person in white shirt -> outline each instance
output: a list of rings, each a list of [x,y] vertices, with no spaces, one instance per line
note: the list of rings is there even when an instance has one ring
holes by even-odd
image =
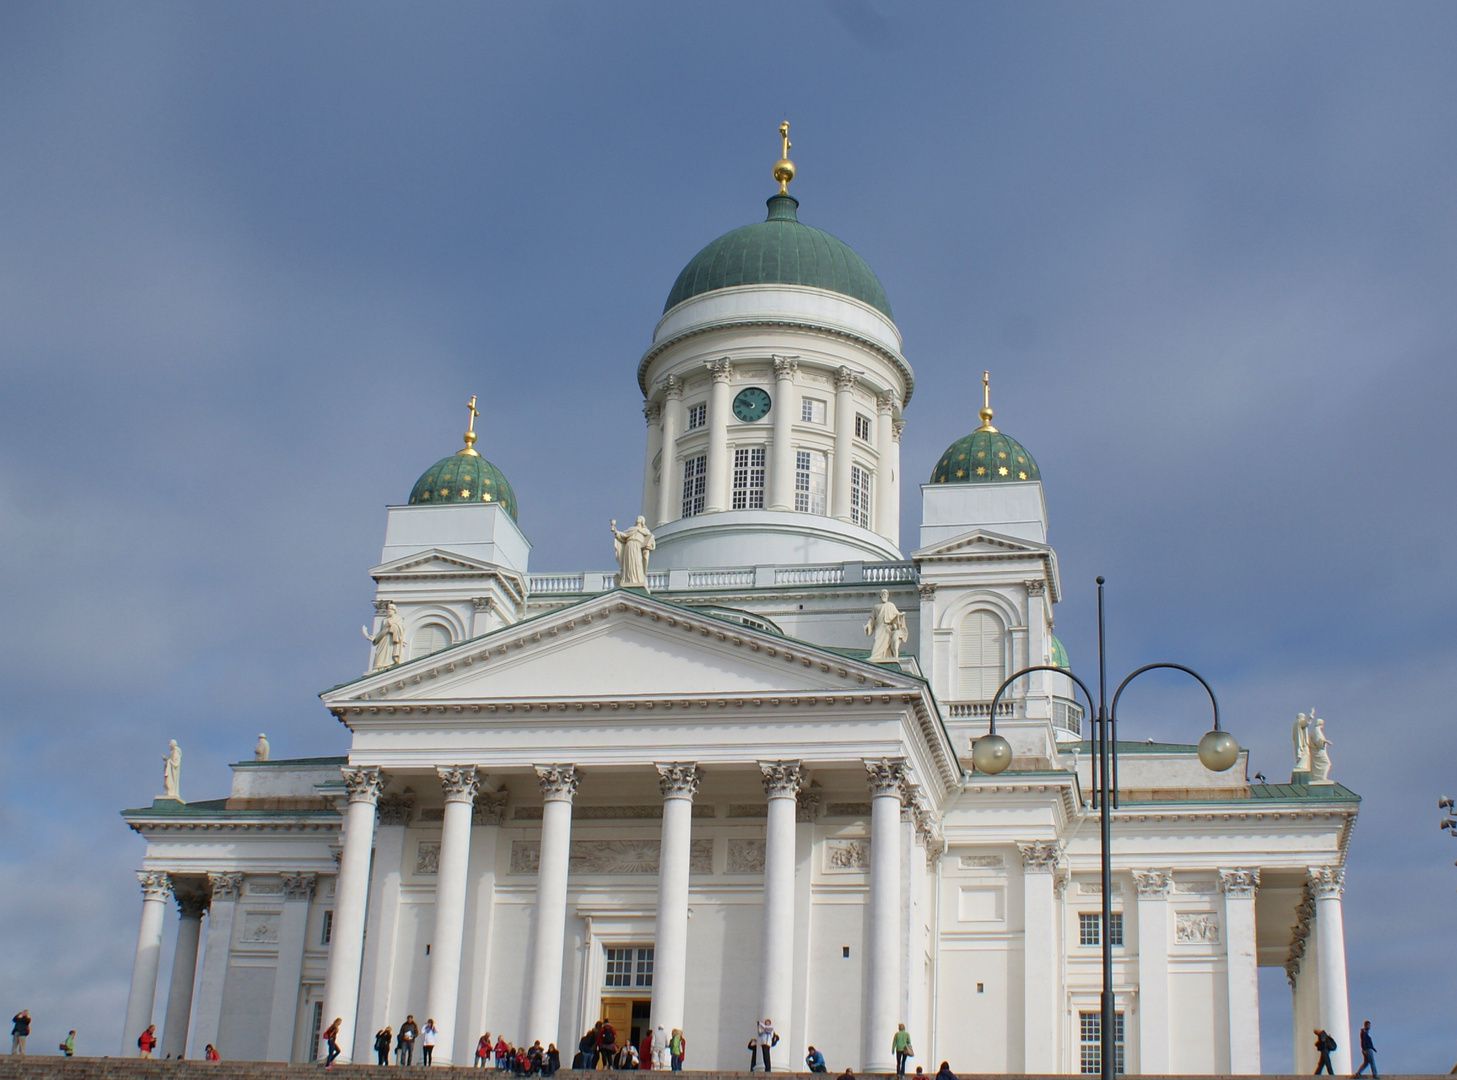
[[[766,1074],[771,1071],[771,1049],[779,1040],[770,1018],[766,1018],[757,1025],[757,1041],[762,1059],[763,1069]]]
[[[654,1069],[663,1070],[669,1069],[669,1042],[668,1035],[664,1026],[660,1024],[653,1029],[651,1045]]]
[[[428,1018],[421,1032],[420,1039],[422,1050],[422,1065],[427,1066],[432,1065],[432,1056],[438,1033],[433,1019]]]

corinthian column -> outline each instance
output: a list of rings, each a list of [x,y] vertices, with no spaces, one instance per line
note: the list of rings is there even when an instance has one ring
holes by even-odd
[[[137,1054],[136,1038],[151,1023],[159,968],[162,932],[166,901],[171,894],[171,881],[168,873],[155,871],[138,871],[137,876],[142,889],[143,901],[121,1051],[123,1057]]]
[[[1314,925],[1316,938],[1319,1024],[1338,1042],[1338,1048],[1332,1052],[1332,1065],[1338,1075],[1346,1076],[1351,1074],[1350,1033],[1342,904],[1344,868],[1340,867],[1311,867],[1309,873],[1316,909]]]
[[[336,886],[335,904],[324,998],[324,1027],[329,1026],[336,1017],[342,1020],[337,1040],[341,1050],[340,1062],[351,1062],[355,1046],[355,1033],[370,866],[378,798],[383,787],[381,771],[376,767],[341,768],[348,798],[343,846]]]
[[[457,1040],[456,1027],[462,941],[466,899],[471,823],[474,801],[478,788],[476,767],[436,768],[444,790],[445,802],[435,901],[435,925],[427,993],[427,1016],[435,1020],[439,1036],[435,1054],[440,1065],[451,1065]]]
[[[774,356],[775,391],[772,407],[773,440],[767,508],[771,510],[793,511],[794,505],[795,461],[792,431],[792,425],[798,413],[798,403],[793,381],[798,364],[797,357]]]
[[[1168,898],[1172,884],[1171,872],[1164,870],[1134,871],[1137,894],[1137,942],[1140,1072],[1163,1075],[1170,1072],[1171,1053],[1170,1044],[1168,925]]]
[[[683,1025],[686,965],[692,802],[701,776],[695,763],[663,763],[656,765],[664,802],[661,832],[658,899],[656,912],[654,971],[651,1009],[652,1023],[669,1031]]]
[[[877,395],[877,414],[874,433],[878,464],[873,523],[874,531],[886,538],[897,539],[893,534],[895,513],[893,509],[898,503],[898,488],[892,466],[892,437],[894,397],[890,392]]]
[[[892,491],[887,509],[887,519],[889,526],[887,536],[898,549],[900,542],[900,474],[901,470],[900,457],[902,435],[905,424],[904,419],[893,419],[891,423],[891,437],[888,471],[892,486]],[[886,499],[887,495],[881,494],[877,498]]]
[[[1256,943],[1255,898],[1260,876],[1259,869],[1221,870],[1220,881],[1224,896],[1225,916],[1230,1062],[1230,1074],[1259,1074],[1261,1070],[1259,1030],[1259,997]]]
[[[536,914],[527,1016],[527,1041],[540,1040],[543,1046],[559,1041],[560,1006],[566,914],[572,801],[580,780],[573,765],[535,766],[544,800],[539,857]]]
[[[190,1030],[194,1045],[218,1044],[223,1004],[223,993],[229,961],[236,909],[243,890],[244,874],[239,871],[209,873],[208,923],[201,975],[197,983],[196,998]]]
[[[906,773],[902,759],[865,760],[871,799],[869,971],[862,1072],[889,1072],[893,1066],[892,1039],[902,1019],[899,1015],[901,980],[899,923],[902,903],[901,875],[902,867],[900,812]]]
[[[831,491],[831,517],[848,522],[851,518],[851,474],[855,411],[852,393],[855,382],[855,374],[850,368],[841,366],[837,372],[835,381],[836,391],[835,411],[834,456]]]
[[[730,482],[731,468],[727,439],[727,431],[731,402],[731,363],[727,357],[706,363],[712,378],[708,415],[707,479],[705,507],[706,512],[724,511],[730,508]]]
[[[164,1056],[180,1057],[185,1054],[192,1006],[192,1000],[199,946],[202,914],[206,907],[206,897],[200,893],[175,894],[179,917],[161,1048]]]
[[[655,528],[657,523],[656,517],[658,506],[657,489],[654,483],[654,460],[662,449],[662,409],[659,404],[649,401],[644,404],[643,410],[647,427],[641,514]],[[667,461],[665,455],[661,465],[661,483],[667,484]]]
[[[791,1027],[793,994],[795,853],[795,826],[797,815],[797,796],[805,778],[800,761],[759,762],[767,800],[759,1017],[772,1019],[779,1035],[788,1048],[794,1046]],[[776,1059],[775,1071],[794,1071],[787,1052]]]

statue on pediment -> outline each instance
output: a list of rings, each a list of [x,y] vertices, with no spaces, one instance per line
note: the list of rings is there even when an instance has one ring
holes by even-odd
[[[1327,747],[1334,744],[1324,735],[1324,720],[1315,716],[1312,709],[1311,725],[1308,735],[1308,743],[1310,755],[1310,781],[1312,785],[1334,783],[1330,779],[1331,762]]]
[[[385,606],[385,612],[377,632],[371,635],[367,628],[361,627],[363,635],[373,644],[373,649],[369,671],[374,672],[399,664],[403,658],[405,639],[403,623],[393,602],[388,602]]]
[[[881,589],[879,602],[873,608],[863,632],[872,639],[870,662],[892,661],[898,659],[900,646],[908,640],[909,634],[904,613],[889,599],[889,590]]]
[[[647,589],[646,578],[649,553],[655,549],[654,536],[647,527],[643,516],[639,514],[634,525],[625,531],[617,531],[615,518],[609,523],[614,539],[614,554],[619,567],[618,586]]]
[[[264,733],[259,733],[257,742],[254,749],[254,760],[260,762],[265,762],[269,760],[270,752],[270,745]]]
[[[1304,712],[1298,714],[1292,728],[1292,740],[1295,760],[1294,771],[1298,773],[1309,773],[1311,769],[1311,752],[1309,742],[1309,729],[1310,717]]]
[[[176,740],[169,740],[169,751],[164,757],[164,790],[162,798],[180,801],[180,770],[182,758],[182,754]]]

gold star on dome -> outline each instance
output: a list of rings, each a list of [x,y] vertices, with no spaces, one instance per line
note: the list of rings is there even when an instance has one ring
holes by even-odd
[[[490,502],[492,498],[490,492],[482,492],[481,500],[485,502]]]
[[[959,478],[964,477],[965,473],[963,469],[957,469],[955,475]]]
[[[1007,453],[1004,451],[999,451],[997,454],[998,458],[1003,459],[1007,458]]]
[[[1019,479],[1023,480],[1027,480],[1027,473],[1024,471],[1019,471],[1018,475]]]
[[[446,497],[449,493],[449,489],[442,488],[444,489],[440,489],[439,494],[442,497]]]
[[[1008,476],[1008,469],[1004,466],[999,466],[998,469],[998,474],[1001,476]]]
[[[469,489],[461,489],[459,494],[461,498],[470,498],[470,493]]]
[[[978,465],[975,471],[977,475],[981,476],[986,474],[986,470],[985,466]]]

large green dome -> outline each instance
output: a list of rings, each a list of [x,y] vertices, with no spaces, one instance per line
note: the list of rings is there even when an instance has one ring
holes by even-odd
[[[933,470],[929,483],[990,483],[1040,480],[1040,471],[1030,453],[1017,441],[993,428],[983,427],[954,442],[943,454]]]
[[[517,502],[512,488],[502,473],[490,462],[473,451],[462,451],[437,461],[415,483],[408,500],[410,505],[461,503],[500,503],[513,520],[517,520]]]
[[[797,221],[798,201],[785,193],[769,197],[767,220],[742,227],[720,236],[695,255],[679,274],[664,307],[665,312],[687,299],[714,290],[744,285],[788,284],[818,287],[855,298],[893,317],[884,288],[866,262],[845,243],[825,232]]]

